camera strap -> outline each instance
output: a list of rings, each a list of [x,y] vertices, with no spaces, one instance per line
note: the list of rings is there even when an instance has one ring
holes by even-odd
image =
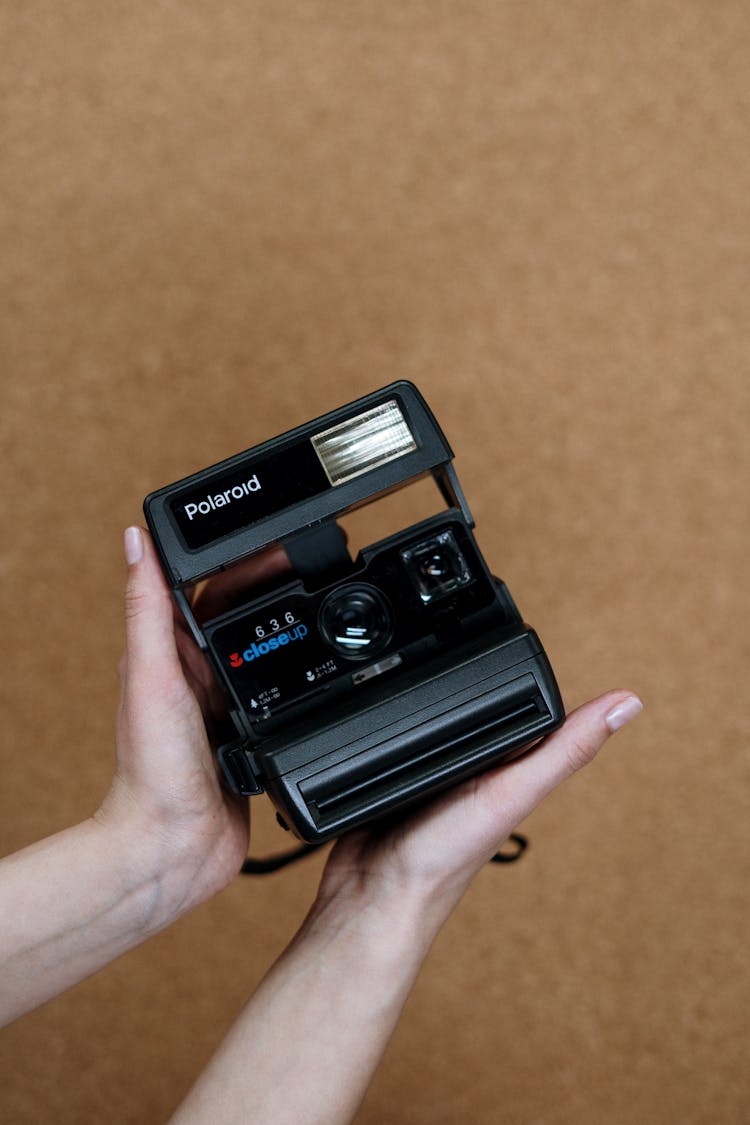
[[[241,868],[241,874],[248,875],[260,875],[269,874],[293,863],[318,850],[324,844],[306,844],[297,848],[271,856],[254,858],[248,857]],[[520,834],[514,833],[508,837],[504,849],[499,851],[490,859],[492,863],[506,864],[513,863],[519,860],[528,847],[528,839]],[[511,850],[507,850],[507,846],[510,841],[516,846]]]

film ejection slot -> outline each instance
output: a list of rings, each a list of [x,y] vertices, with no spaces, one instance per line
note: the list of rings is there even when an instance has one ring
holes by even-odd
[[[149,495],[144,504],[147,522],[173,594],[224,690],[236,739],[216,751],[228,783],[238,793],[268,792],[284,822],[303,840],[317,843],[438,792],[516,755],[562,722],[563,710],[554,675],[538,637],[522,620],[505,585],[492,576],[474,538],[472,518],[452,464],[453,452],[423,397],[412,384],[401,380]],[[338,520],[407,485],[432,478],[443,501],[443,508],[363,547],[352,561]],[[188,587],[231,571],[232,606],[219,604],[225,580],[217,584],[212,617],[198,621],[187,596]],[[276,545],[285,548],[288,567],[261,566],[263,585],[247,584],[245,561]]]

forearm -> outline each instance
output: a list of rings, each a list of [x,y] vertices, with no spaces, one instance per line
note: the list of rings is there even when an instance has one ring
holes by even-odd
[[[0,1024],[7,1023],[82,980],[169,923],[178,914],[187,872],[179,873],[179,863],[163,861],[167,843],[142,834],[124,823],[103,823],[93,817],[0,861]]]
[[[301,1125],[343,1125],[351,1120],[368,1086],[443,917],[442,912],[405,894],[389,902],[343,895],[313,911],[295,939],[263,981],[173,1120],[172,1125],[196,1125],[210,1119],[213,1125]]]

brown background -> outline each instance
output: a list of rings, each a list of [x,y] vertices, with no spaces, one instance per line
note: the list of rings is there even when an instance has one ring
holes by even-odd
[[[123,574],[119,537],[148,491],[400,376],[417,381],[449,434],[485,551],[545,640],[569,705],[611,686],[640,690],[648,712],[589,770],[532,816],[532,849],[518,868],[484,870],[438,940],[357,1121],[360,1125],[740,1122],[747,1099],[746,875],[747,573],[750,9],[742,2],[339,2],[98,3],[6,0],[0,11],[2,96],[3,618],[4,623],[2,845],[7,852],[91,813],[110,778]],[[12,1123],[163,1122],[305,910],[322,861],[317,858],[262,883],[237,883],[168,932],[4,1033],[0,1113]],[[258,852],[283,842],[263,802],[256,809]]]

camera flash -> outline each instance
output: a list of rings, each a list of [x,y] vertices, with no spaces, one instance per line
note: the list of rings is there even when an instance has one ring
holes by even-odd
[[[336,486],[415,450],[417,445],[398,403],[391,400],[328,429],[312,437],[311,441],[331,484]]]

